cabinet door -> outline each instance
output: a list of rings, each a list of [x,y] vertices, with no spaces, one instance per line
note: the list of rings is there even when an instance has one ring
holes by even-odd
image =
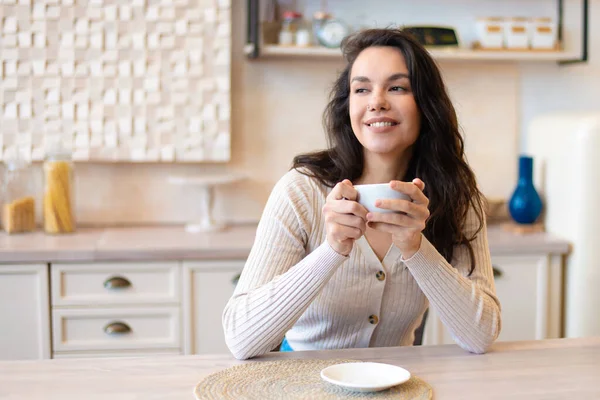
[[[48,268],[46,264],[25,265],[0,265],[0,359],[5,360],[28,359],[41,359],[50,358],[50,338],[48,274]]]
[[[532,255],[520,256],[492,256],[492,263],[494,267],[496,292],[501,304],[502,314],[502,325],[501,332],[497,341],[510,341],[543,339],[558,336],[559,329],[556,325],[560,323],[559,310],[556,299],[560,297],[560,265],[550,264],[548,256]],[[425,329],[424,344],[450,344],[454,342],[451,336],[437,316],[434,310],[430,310],[430,314]]]
[[[547,257],[531,256],[513,257],[506,256],[493,258],[493,263],[495,270],[495,283],[497,295],[500,301],[502,310],[502,328],[498,341],[510,341],[542,339],[546,338],[546,318],[548,311],[548,264]]]
[[[229,351],[225,343],[222,325],[222,314],[225,306],[234,291],[236,278],[243,268],[244,261],[240,260],[230,261],[212,261],[184,262],[183,266],[184,282],[183,302],[184,310],[184,354],[228,353]]]

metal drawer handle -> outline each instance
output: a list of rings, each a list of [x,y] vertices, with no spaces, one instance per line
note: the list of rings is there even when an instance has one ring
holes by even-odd
[[[496,266],[493,266],[493,274],[494,278],[498,278],[503,276],[503,272]]]
[[[117,289],[123,289],[131,286],[131,282],[125,278],[120,276],[116,276],[108,279],[104,282],[104,286],[105,288],[110,290]]]
[[[125,323],[121,322],[113,322],[111,323],[110,323],[104,327],[104,332],[109,335],[122,335],[127,334],[131,332],[131,328]]]

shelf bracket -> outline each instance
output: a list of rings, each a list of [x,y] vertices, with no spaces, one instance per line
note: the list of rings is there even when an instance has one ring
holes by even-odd
[[[582,13],[581,46],[582,46],[580,58],[559,61],[559,65],[566,65],[570,64],[583,63],[588,61],[589,39],[589,0],[582,0]],[[563,20],[564,8],[564,0],[558,0],[558,39],[559,43],[562,43],[564,37],[563,32],[564,24]]]
[[[260,27],[259,14],[259,0],[247,0],[247,15],[248,19],[247,24],[247,39],[246,44],[244,50],[245,54],[251,59],[256,59],[259,55],[259,31]]]

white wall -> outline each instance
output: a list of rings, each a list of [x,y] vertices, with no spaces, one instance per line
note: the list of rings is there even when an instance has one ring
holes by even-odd
[[[521,148],[526,151],[526,145],[527,129],[532,119],[537,115],[563,111],[600,111],[600,0],[590,0],[589,35],[589,59],[588,63],[558,66],[552,64],[530,65],[522,66],[521,83]],[[568,30],[572,36],[578,34],[577,6],[579,2],[570,0],[568,4],[568,11],[570,16]]]

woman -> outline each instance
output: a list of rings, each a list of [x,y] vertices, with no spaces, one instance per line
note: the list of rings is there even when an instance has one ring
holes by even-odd
[[[411,345],[428,305],[434,309],[459,345],[470,352],[484,353],[498,336],[500,329],[500,305],[496,297],[480,194],[473,173],[466,162],[456,116],[437,66],[424,48],[406,32],[393,29],[373,29],[357,33],[344,41],[343,50],[347,65],[337,80],[324,115],[324,122],[330,144],[328,150],[295,157],[293,168],[275,185],[258,227],[255,242],[235,291],[224,311],[223,323],[227,345],[237,359],[246,359],[271,351],[283,340],[282,348],[300,350]],[[353,184],[388,183],[394,189],[409,195],[413,201],[381,199],[379,206],[398,213],[370,213],[356,201],[357,193]]]

